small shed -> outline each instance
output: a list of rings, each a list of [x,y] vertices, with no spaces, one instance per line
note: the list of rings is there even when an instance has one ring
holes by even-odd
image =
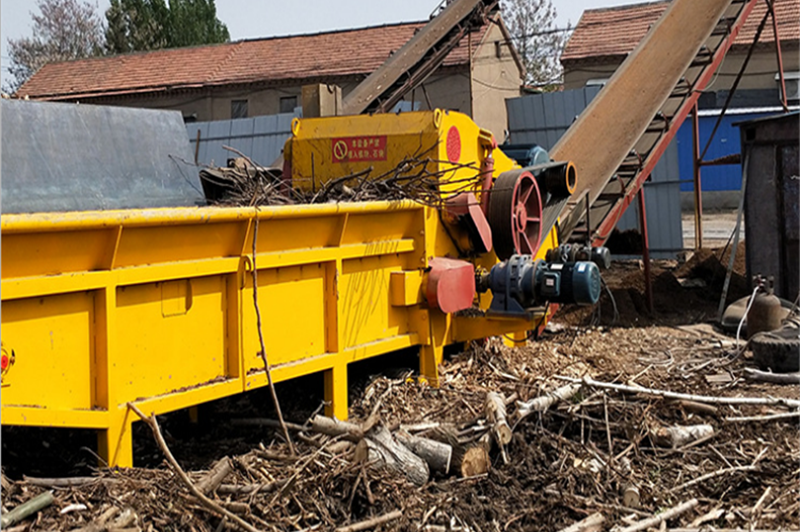
[[[800,112],[793,112],[739,123],[743,158],[743,177],[746,181],[745,200],[745,229],[747,274],[749,279],[758,274],[775,277],[775,295],[792,301],[796,299],[800,290],[800,171],[798,167],[800,131]]]

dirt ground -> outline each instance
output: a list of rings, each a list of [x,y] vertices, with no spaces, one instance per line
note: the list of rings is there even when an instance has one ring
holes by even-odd
[[[440,369],[440,387],[434,388],[416,378],[413,352],[374,361],[351,374],[351,422],[396,428],[402,425],[422,437],[434,437],[438,426],[479,434],[487,431],[485,405],[488,391],[513,399],[507,406],[513,436],[503,453],[496,443],[490,446],[491,469],[475,478],[436,473],[422,486],[414,485],[402,474],[355,461],[352,447],[301,427],[291,433],[299,454],[292,456],[278,429],[243,425],[234,418],[274,418],[264,391],[210,404],[200,410],[201,424],[192,426],[181,413],[158,417],[167,445],[195,484],[217,460],[230,456],[234,467],[210,498],[259,530],[333,530],[381,516],[391,517],[383,524],[350,530],[558,531],[599,511],[605,519],[599,530],[624,529],[683,504],[688,510],[665,522],[666,529],[797,530],[800,526],[800,446],[797,411],[798,387],[747,380],[744,369],[752,366],[750,353],[709,325],[716,313],[726,260],[717,251],[697,254],[684,264],[663,261],[654,266],[654,311],[649,313],[643,291],[643,275],[638,261],[618,263],[604,275],[608,288],[598,308],[562,308],[543,337],[511,350],[498,339],[470,345],[448,357]],[[163,456],[144,423],[136,423],[136,452],[142,468],[90,470],[88,452],[67,453],[77,440],[54,441],[47,433],[28,433],[26,445],[11,448],[4,428],[3,512],[50,488],[56,501],[24,522],[17,530],[175,530],[210,531],[237,528],[232,521],[198,502]],[[303,425],[320,405],[318,377],[278,389],[287,420]],[[583,383],[575,396],[522,418],[521,403],[568,385],[571,378]],[[703,424],[714,434],[677,445],[664,444],[658,430]],[[599,381],[699,396],[693,402],[604,388]],[[58,487],[23,475],[55,476],[54,471],[66,476],[83,475],[78,486]],[[742,265],[737,263],[730,300],[747,294]],[[708,398],[761,398],[763,405],[719,404]],[[66,458],[47,466],[46,456],[55,453]],[[14,466],[9,468],[8,452],[14,452]]]

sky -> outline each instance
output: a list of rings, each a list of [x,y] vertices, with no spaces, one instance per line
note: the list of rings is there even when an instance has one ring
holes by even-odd
[[[218,18],[226,24],[233,40],[302,33],[308,33],[389,23],[427,19],[441,0],[296,0],[290,3],[273,0],[216,0]],[[30,35],[31,11],[37,11],[35,0],[1,0],[0,5],[0,65],[2,69],[2,81],[6,80],[8,63],[7,40]],[[635,3],[644,0],[551,0],[557,11],[557,27],[565,27],[569,24],[575,25],[584,9]],[[109,0],[91,0],[103,14],[109,4]]]

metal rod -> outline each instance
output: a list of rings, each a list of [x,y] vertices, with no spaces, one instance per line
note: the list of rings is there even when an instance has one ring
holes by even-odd
[[[642,241],[642,252],[644,271],[645,291],[645,295],[648,311],[652,314],[654,310],[651,271],[647,222],[645,202],[644,189],[642,186],[638,191],[638,205],[640,230]]]
[[[474,66],[472,44],[472,33],[470,30],[467,34],[468,40],[468,47],[469,69],[469,94],[470,102],[469,100],[470,109],[469,116],[474,119],[474,88],[473,84],[474,80]],[[785,94],[785,88],[784,91]]]
[[[699,103],[695,102],[692,113],[693,151],[693,172],[694,194],[695,226],[695,250],[703,249],[702,210],[701,166],[702,162],[700,158],[700,142],[698,104]]]
[[[729,287],[736,256],[739,240],[741,224],[744,208],[746,194],[747,180],[749,168],[750,148],[747,146],[742,167],[742,181],[739,204],[736,223],[734,231],[733,246],[730,253],[730,256],[718,309],[718,322],[721,322],[725,307]]]
[[[760,23],[739,71],[730,89],[725,102],[714,126],[707,142],[699,159],[702,161],[707,153],[724,116],[729,106],[746,69],[752,55],[763,31],[769,14],[767,13]]]
[[[784,73],[784,69],[782,57],[781,43],[780,41],[776,15],[775,13],[773,0],[766,0],[768,10],[772,20],[772,24],[775,43],[779,77],[781,90],[781,103],[785,112],[789,112]]]
[[[196,166],[198,164],[200,143],[201,137],[201,130],[198,128],[196,136],[196,143],[194,157],[194,162]]]

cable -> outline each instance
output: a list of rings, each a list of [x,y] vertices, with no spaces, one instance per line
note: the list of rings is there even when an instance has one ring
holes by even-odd
[[[619,317],[620,317],[615,299],[608,285],[605,281],[603,277],[600,277],[602,286],[604,287],[610,298],[614,312],[613,318],[611,323],[614,324],[618,321]]]
[[[521,340],[516,340],[510,337],[506,334],[503,334],[503,337],[512,342],[517,343],[524,343],[531,339],[536,333],[538,329],[542,326],[544,322],[547,317],[550,304],[548,301],[545,307],[544,313],[538,324],[532,329],[525,339]]]
[[[756,294],[759,290],[759,286],[756,286],[750,298],[750,300],[742,317],[737,328],[736,337],[736,341],[737,357],[747,348],[745,343],[745,347],[739,350],[739,346],[740,336],[741,330],[746,319],[750,309],[755,299]]]
[[[490,89],[509,92],[519,93],[520,91],[519,87],[513,88],[503,87],[492,85],[488,83],[482,81],[476,78],[473,78],[472,82]],[[464,77],[467,77],[467,74],[463,74]]]

